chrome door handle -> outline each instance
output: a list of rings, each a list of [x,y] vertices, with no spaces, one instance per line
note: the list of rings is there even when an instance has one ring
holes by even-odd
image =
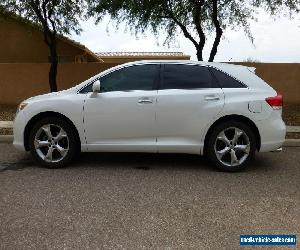
[[[215,101],[220,100],[220,97],[215,95],[208,95],[210,96],[205,96],[205,100],[208,101]]]
[[[138,102],[140,104],[150,104],[154,102],[150,99],[139,99]]]

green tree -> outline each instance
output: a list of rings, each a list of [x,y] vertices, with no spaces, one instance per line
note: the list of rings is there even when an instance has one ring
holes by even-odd
[[[142,33],[149,29],[156,35],[166,32],[166,38],[165,43],[169,44],[177,35],[180,30],[185,37],[191,41],[196,50],[197,59],[203,61],[203,50],[207,40],[207,36],[214,34],[214,41],[211,46],[210,53],[208,60],[213,61],[217,52],[223,33],[226,28],[236,29],[242,29],[253,43],[253,36],[250,30],[249,22],[256,18],[256,13],[259,8],[263,9],[275,17],[279,14],[285,12],[292,14],[299,11],[299,6],[300,0],[251,0],[247,1],[237,0],[88,0],[88,16],[96,17],[96,23],[100,21],[104,15],[108,14],[118,23],[125,22],[129,28],[137,33]]]
[[[14,15],[28,22],[39,26],[43,32],[44,40],[49,49],[50,55],[50,62],[51,64],[49,72],[49,83],[51,92],[57,91],[57,84],[56,80],[58,63],[57,46],[57,35],[70,34],[72,31],[78,34],[81,30],[78,22],[83,14],[85,4],[85,0],[1,0],[0,7],[0,15]]]

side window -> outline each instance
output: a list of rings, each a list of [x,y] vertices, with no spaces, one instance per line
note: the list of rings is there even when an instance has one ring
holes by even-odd
[[[79,92],[83,94],[86,93],[92,92],[92,88],[93,84],[94,81],[92,82],[88,85],[83,88],[83,89]]]
[[[101,92],[121,91],[142,90],[153,90],[154,83],[158,76],[158,65],[150,64],[148,65],[139,65],[127,67],[113,72],[105,76],[100,79],[101,85]]]
[[[159,65],[151,64],[146,65],[140,65],[130,66],[110,73],[100,78],[101,86],[101,92],[123,91],[140,90],[152,90],[156,79],[160,76],[158,75]],[[81,93],[87,93],[92,91],[93,82],[87,86],[83,89],[82,89]]]
[[[221,87],[222,88],[246,88],[246,86],[240,82],[236,80],[228,75],[216,69],[212,68],[211,69],[212,71],[218,82],[218,83]]]
[[[209,70],[205,66],[190,65],[170,64],[166,64],[164,67],[163,81],[161,89],[187,89],[206,88],[210,88],[214,87],[212,76]]]

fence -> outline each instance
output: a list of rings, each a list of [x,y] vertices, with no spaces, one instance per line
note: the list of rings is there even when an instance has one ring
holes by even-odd
[[[48,74],[50,66],[48,63],[9,63],[11,64],[1,63],[0,66],[0,104],[17,104],[29,97],[49,92]],[[97,63],[84,63],[80,64],[76,63],[67,63],[58,65],[57,86],[59,90],[66,89],[75,85],[104,70],[116,65],[117,64]]]
[[[284,103],[295,104],[300,104],[300,63],[234,63],[257,68],[256,69],[256,74],[266,81],[270,85],[276,90],[282,94],[284,99]]]

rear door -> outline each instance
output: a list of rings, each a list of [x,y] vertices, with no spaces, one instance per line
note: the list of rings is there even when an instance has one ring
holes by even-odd
[[[162,66],[161,79],[157,97],[156,114],[157,144],[159,152],[167,152],[200,153],[200,148],[203,143],[201,140],[203,132],[208,125],[221,110],[224,104],[224,95],[222,89],[217,85],[213,78],[211,73],[208,68],[200,65],[174,64],[166,64]]]

